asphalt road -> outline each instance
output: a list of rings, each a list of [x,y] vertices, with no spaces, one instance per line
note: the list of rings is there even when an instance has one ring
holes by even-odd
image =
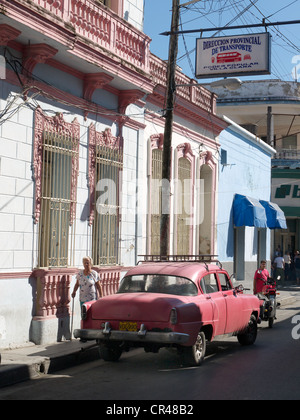
[[[234,337],[213,342],[208,345],[206,357],[202,366],[195,368],[184,368],[180,366],[177,353],[162,349],[159,354],[145,353],[140,348],[123,354],[118,363],[108,363],[101,360],[85,364],[58,372],[54,375],[48,375],[20,384],[0,390],[0,400],[100,400],[105,403],[105,409],[113,405],[109,402],[124,400],[137,404],[141,401],[190,401],[213,400],[300,400],[300,297],[296,302],[278,311],[278,319],[271,330],[265,322],[260,326],[257,340],[254,346],[242,347]]]

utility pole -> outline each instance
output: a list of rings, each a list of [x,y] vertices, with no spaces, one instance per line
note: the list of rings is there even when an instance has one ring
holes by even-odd
[[[270,146],[274,148],[274,117],[272,113],[272,107],[270,106],[268,106],[267,119],[267,142]]]
[[[174,110],[176,89],[175,77],[178,48],[178,34],[179,26],[180,0],[172,0],[172,15],[171,32],[176,34],[170,34],[167,80],[165,123],[163,150],[162,175],[161,205],[162,211],[160,229],[160,256],[166,256],[169,254],[170,226],[170,196],[171,166],[171,153],[173,121]]]

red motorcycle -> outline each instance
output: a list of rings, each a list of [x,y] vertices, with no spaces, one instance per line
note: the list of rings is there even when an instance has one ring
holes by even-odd
[[[276,281],[272,278],[268,278],[264,285],[261,293],[260,294],[264,296],[260,298],[261,302],[261,306],[260,319],[263,321],[268,321],[269,328],[273,327],[274,320],[276,319],[276,310],[279,305],[276,300],[277,291],[276,286]],[[278,279],[281,277],[277,278]]]

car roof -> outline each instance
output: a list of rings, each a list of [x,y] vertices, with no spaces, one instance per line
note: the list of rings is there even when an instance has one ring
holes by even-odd
[[[223,271],[218,265],[214,264],[194,262],[146,262],[139,265],[129,270],[126,274],[126,276],[133,275],[149,274],[170,275],[188,278],[194,281],[206,274],[210,272]]]

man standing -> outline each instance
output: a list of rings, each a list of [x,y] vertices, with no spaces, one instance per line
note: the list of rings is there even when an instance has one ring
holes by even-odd
[[[258,270],[257,269],[254,276],[253,291],[253,292],[255,295],[261,293],[264,285],[265,285],[267,280],[270,276],[268,271],[266,268],[266,261],[264,260],[262,260],[260,264],[260,266]]]
[[[284,266],[284,258],[280,256],[277,256],[274,260],[273,264],[274,274],[274,279],[277,279],[278,276],[280,276],[280,278],[282,286],[283,286],[285,281]]]

